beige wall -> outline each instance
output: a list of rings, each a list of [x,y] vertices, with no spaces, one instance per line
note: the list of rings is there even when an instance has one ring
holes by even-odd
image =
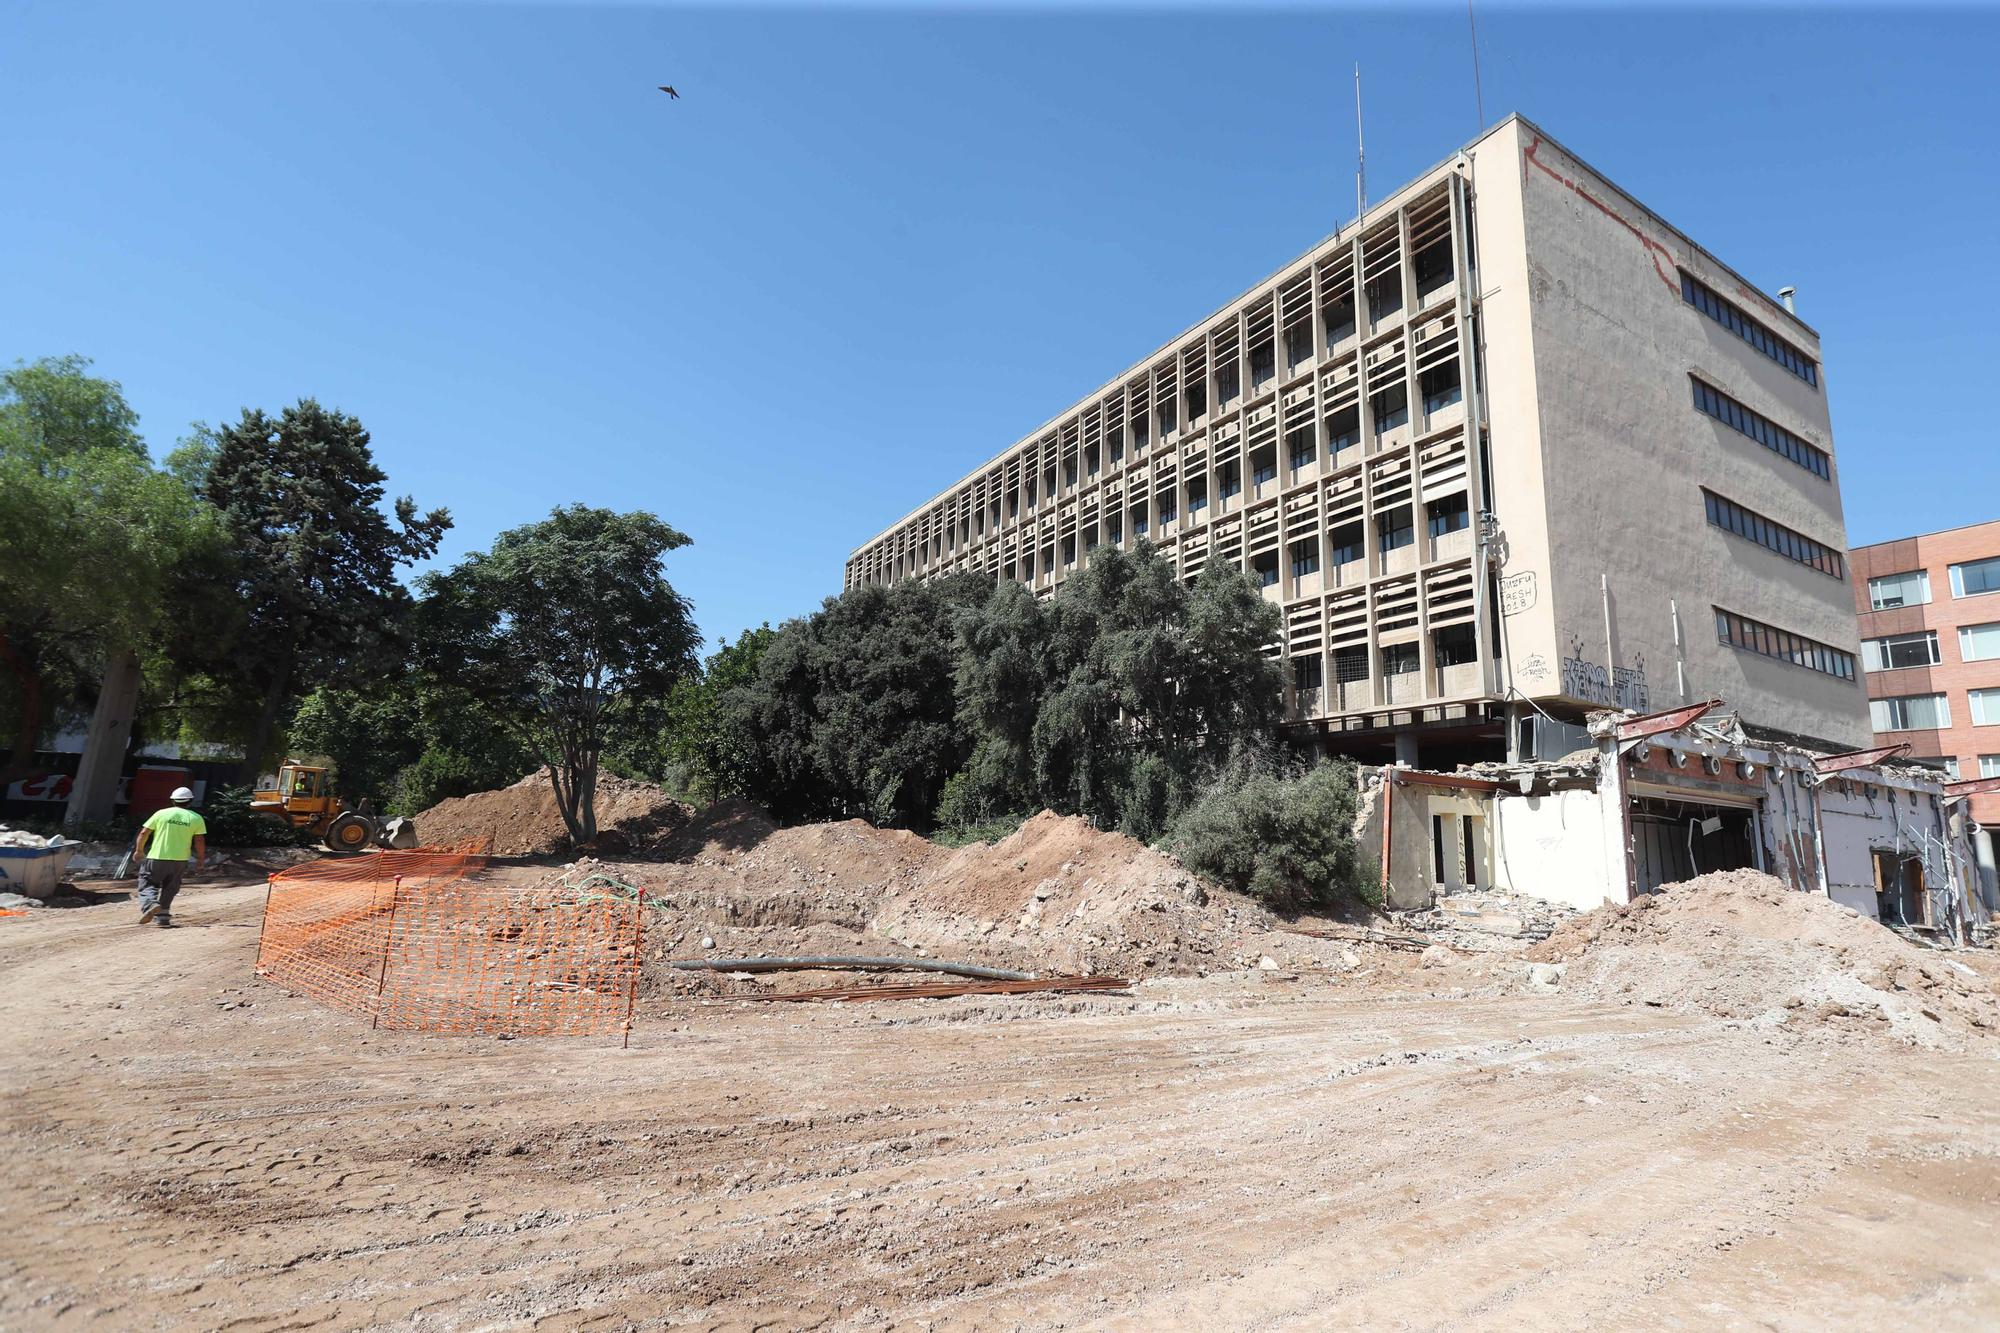
[[[1833,450],[1825,392],[1807,384],[1683,300],[1679,272],[1684,268],[1817,360],[1817,336],[1526,123],[1517,122],[1537,401],[1550,542],[1560,556],[1547,587],[1558,656],[1537,681],[1517,650],[1516,674],[1527,693],[1589,699],[1600,673],[1610,676],[1618,704],[1646,710],[1719,695],[1753,724],[1844,744],[1862,744],[1869,734],[1861,684],[1718,643],[1713,608],[1722,607],[1849,653],[1859,652],[1848,584],[1707,523],[1702,486],[1839,551],[1846,547],[1836,462],[1831,480],[1822,478],[1693,407],[1690,371],[1819,448]],[[1672,604],[1678,601],[1683,648],[1676,650]],[[1608,633],[1601,577],[1609,579]]]

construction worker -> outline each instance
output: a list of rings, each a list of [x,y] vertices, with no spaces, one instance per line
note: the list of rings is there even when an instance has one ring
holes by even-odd
[[[156,922],[159,927],[172,927],[170,908],[189,869],[190,855],[197,867],[205,856],[205,820],[191,808],[195,793],[184,785],[171,792],[171,804],[153,813],[141,828],[135,841],[134,856],[142,858],[138,881],[138,900],[141,908],[140,923]]]

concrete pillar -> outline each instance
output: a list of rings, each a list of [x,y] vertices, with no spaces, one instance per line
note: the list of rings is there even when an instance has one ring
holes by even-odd
[[[1416,733],[1412,730],[1400,730],[1394,733],[1395,761],[1397,766],[1414,768],[1418,766],[1418,741]]]
[[[141,678],[139,658],[127,649],[109,657],[64,818],[65,828],[74,828],[84,821],[101,822],[110,820],[138,700]]]

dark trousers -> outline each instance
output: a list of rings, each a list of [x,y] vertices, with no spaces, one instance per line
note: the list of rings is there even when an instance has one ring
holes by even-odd
[[[180,890],[189,865],[188,860],[163,860],[148,858],[142,862],[139,875],[137,896],[142,909],[158,904],[161,916],[168,916],[174,899]]]

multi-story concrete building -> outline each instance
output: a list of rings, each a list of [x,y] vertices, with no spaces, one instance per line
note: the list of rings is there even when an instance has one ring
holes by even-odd
[[[1881,743],[1910,742],[1911,758],[1943,768],[1956,780],[2000,779],[2000,520],[1854,549],[1851,562],[1873,728]],[[1974,791],[1969,800],[1973,817],[1987,827],[2000,827],[2000,781],[1991,791]]]
[[[1522,750],[1541,717],[1571,722],[1593,707],[1653,708],[1721,696],[1755,733],[1851,746],[1869,736],[1828,411],[1816,332],[1522,118],[1513,116],[1368,210],[1361,218],[1067,409],[856,550],[846,564],[847,587],[967,569],[1051,591],[1100,547],[1155,543],[1190,577],[1216,559],[1247,569],[1282,609],[1289,714],[1336,752],[1440,764]],[[1540,748],[1578,744],[1578,734],[1550,727]]]

